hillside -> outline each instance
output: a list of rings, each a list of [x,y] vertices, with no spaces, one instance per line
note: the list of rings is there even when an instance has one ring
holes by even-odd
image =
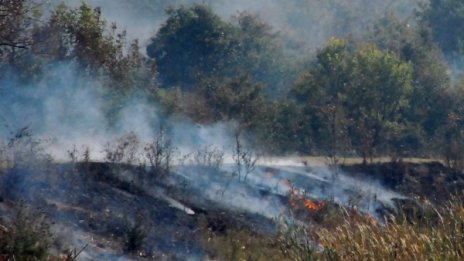
[[[19,0],[0,2],[0,260],[382,260],[463,259],[464,181],[464,83],[462,62],[464,58],[464,4],[459,0],[439,1],[335,1],[168,1],[154,0],[132,1],[63,1]]]

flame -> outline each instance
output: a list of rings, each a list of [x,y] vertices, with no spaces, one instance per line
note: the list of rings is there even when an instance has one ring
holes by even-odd
[[[305,199],[304,202],[305,206],[309,209],[316,211],[317,211],[321,210],[324,205],[324,203],[323,202],[317,203],[309,199]]]
[[[367,221],[372,225],[377,225],[377,221],[376,218],[371,215],[368,215],[367,217]]]

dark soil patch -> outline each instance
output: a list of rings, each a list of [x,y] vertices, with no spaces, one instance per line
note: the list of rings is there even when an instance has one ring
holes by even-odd
[[[462,197],[464,194],[464,174],[460,171],[447,167],[438,162],[422,163],[415,163],[399,162],[397,163],[382,163],[365,165],[361,164],[342,166],[342,170],[351,175],[363,179],[367,178],[380,181],[386,187],[399,192],[405,195],[415,197],[426,198],[435,203],[440,203],[450,199],[452,195]]]

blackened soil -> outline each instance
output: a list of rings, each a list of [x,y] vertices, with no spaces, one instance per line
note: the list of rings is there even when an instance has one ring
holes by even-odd
[[[464,194],[464,176],[463,172],[445,166],[440,162],[420,163],[397,162],[395,163],[382,163],[365,165],[361,164],[342,166],[342,170],[351,175],[360,178],[368,178],[374,180],[378,180],[386,187],[399,192],[407,196],[413,196],[426,198],[435,203],[440,203],[451,199],[452,196],[462,197]]]

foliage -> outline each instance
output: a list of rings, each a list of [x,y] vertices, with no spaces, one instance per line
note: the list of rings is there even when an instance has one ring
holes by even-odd
[[[161,79],[166,86],[174,86],[179,85],[185,89],[195,83],[195,79],[201,74],[208,73],[213,74],[217,71],[219,71],[230,62],[228,58],[230,54],[232,46],[232,40],[230,36],[231,27],[204,5],[196,5],[191,8],[182,6],[176,9],[172,8],[168,9],[167,13],[169,17],[150,44],[147,48],[147,54],[156,60]]]
[[[129,226],[126,231],[125,240],[125,251],[132,252],[136,251],[141,250],[141,249],[146,238],[148,234],[148,231],[144,224],[144,218],[143,216],[140,212],[136,214],[135,220],[132,225]]]
[[[206,103],[214,112],[214,119],[217,121],[226,120],[239,120],[243,125],[248,126],[253,124],[255,114],[263,104],[262,93],[263,86],[251,78],[249,74],[241,74],[231,79],[224,79],[220,82],[213,79],[206,79],[203,83],[199,94],[206,98]]]
[[[235,136],[235,145],[234,150],[232,155],[235,165],[235,169],[234,174],[238,176],[239,181],[246,181],[249,174],[253,172],[256,164],[259,158],[259,156],[255,150],[251,147],[243,144],[243,141],[241,140],[240,131],[236,131]]]
[[[460,170],[464,169],[464,117],[463,119],[464,111],[464,82],[462,82],[454,89],[449,91],[450,108],[448,111],[446,122],[441,128],[443,135],[445,144],[443,148],[446,162],[450,167]]]
[[[136,87],[142,79],[140,74],[145,72],[145,77],[151,80],[149,65],[145,66],[145,62],[139,51],[139,45],[137,40],[127,44],[126,35],[126,31],[118,32],[116,24],[112,24],[108,29],[106,22],[101,16],[101,12],[100,8],[93,9],[84,3],[77,8],[73,9],[63,4],[59,5],[53,12],[47,24],[37,35],[37,37],[46,38],[45,42],[46,46],[40,46],[36,48],[44,48],[43,52],[47,53],[52,59],[64,60],[76,59],[85,70],[92,75],[97,75],[101,73],[110,74],[112,87],[118,90]],[[150,81],[145,81],[144,84],[149,84]],[[117,86],[121,88],[115,88]]]
[[[287,73],[284,69],[283,59],[278,46],[274,41],[275,37],[271,32],[269,27],[255,16],[244,13],[237,16],[237,24],[228,23],[224,21],[209,8],[205,5],[195,5],[189,8],[184,6],[177,8],[169,8],[167,12],[168,18],[162,26],[147,48],[147,54],[156,60],[157,66],[163,86],[168,87],[179,86],[185,90],[191,90],[203,77],[214,78],[221,80],[227,77],[231,77],[243,71],[247,71],[254,80],[264,82],[275,89],[283,88],[283,81]]]
[[[0,161],[8,167],[36,167],[42,164],[50,161],[50,157],[44,151],[43,147],[46,143],[46,140],[42,140],[35,138],[30,128],[27,126],[22,128],[15,132],[10,133],[11,137],[6,141],[2,142],[0,140]]]
[[[39,211],[27,206],[23,203],[17,203],[14,216],[12,222],[5,227],[0,226],[0,253],[8,259],[24,261],[31,260],[44,260],[47,255],[52,242],[52,236],[48,224],[45,220],[45,215]]]
[[[410,64],[402,61],[393,52],[383,51],[372,45],[361,46],[352,52],[345,41],[334,38],[318,53],[315,66],[310,69],[293,87],[290,95],[301,107],[302,113],[307,113],[312,122],[312,135],[320,142],[319,147],[325,148],[330,157],[334,158],[337,153],[347,150],[348,145],[352,143],[357,152],[365,158],[373,156],[375,148],[380,146],[382,142],[387,142],[380,137],[386,136],[387,126],[394,124],[399,124],[400,110],[408,105],[408,97],[411,92],[412,68]]]
[[[394,158],[417,156],[445,157],[453,165],[461,146],[455,127],[461,112],[456,106],[460,101],[459,91],[453,91],[450,75],[442,52],[459,52],[460,41],[459,26],[450,26],[461,22],[461,4],[457,1],[432,1],[421,9],[418,16],[403,20],[401,15],[386,14],[379,20],[369,25],[369,34],[349,39],[331,38],[326,45],[311,56],[298,49],[285,50],[281,35],[255,15],[245,12],[238,14],[229,21],[222,18],[206,5],[197,5],[172,7],[167,10],[167,19],[150,41],[146,50],[148,58],[141,53],[139,41],[127,41],[126,33],[104,19],[101,8],[82,3],[75,8],[60,4],[43,17],[41,1],[23,0],[19,1],[1,1],[0,6],[0,67],[34,86],[50,65],[59,62],[70,62],[78,64],[79,74],[101,82],[96,88],[104,97],[102,107],[110,125],[114,127],[127,100],[142,98],[154,105],[160,105],[166,114],[187,116],[197,123],[212,123],[220,121],[237,121],[242,128],[254,134],[262,145],[274,153],[299,153],[325,155],[335,162],[341,157],[357,154],[365,158],[388,155]],[[288,4],[298,8],[298,12],[310,12],[310,6],[325,10],[336,8],[346,20],[346,28],[351,27],[353,11],[341,1],[330,1],[325,4],[296,2]],[[356,6],[367,5],[366,1],[357,1]],[[297,50],[299,59],[289,56]],[[378,5],[369,3],[376,13]],[[295,16],[290,23],[298,22]],[[157,88],[159,82],[164,89]],[[445,19],[438,19],[446,13]]]
[[[221,150],[216,147],[210,145],[199,149],[193,153],[193,155],[192,160],[194,164],[200,165],[213,168],[218,170],[222,166],[224,159],[224,151]]]
[[[198,233],[200,245],[204,246],[206,254],[214,260],[260,260],[264,261],[271,260],[277,260],[275,261],[285,260],[285,256],[280,253],[272,237],[256,233],[249,229],[245,228],[232,228],[223,233],[216,232],[205,226],[199,229]]]
[[[137,163],[136,161],[139,157],[138,150],[140,143],[137,136],[133,133],[129,133],[117,139],[114,143],[110,143],[106,144],[105,149],[105,160],[111,163],[121,163],[132,164]]]
[[[15,1],[0,1],[0,57],[6,53],[15,51],[15,49],[23,49],[28,47],[32,44],[31,33],[36,21],[41,15],[41,10],[40,5],[32,1],[26,0],[19,0]]]
[[[363,157],[370,157],[374,156],[374,151],[376,147],[380,145],[382,136],[388,136],[387,129],[389,124],[399,124],[398,120],[401,116],[399,113],[401,109],[408,105],[409,96],[412,90],[412,69],[411,65],[400,60],[394,53],[388,52],[384,52],[373,46],[368,46],[359,50],[354,58],[353,72],[355,76],[351,82],[347,92],[347,107],[350,119],[354,121],[351,130],[354,137],[356,147]]]
[[[159,133],[154,137],[152,142],[147,144],[144,149],[146,157],[151,165],[152,172],[162,177],[169,174],[171,167],[174,154],[176,149],[169,138],[166,134],[164,129],[162,127]]]
[[[424,7],[420,14],[421,22],[426,26],[431,28],[433,37],[440,46],[441,49],[445,52],[454,52],[463,53],[463,36],[464,32],[461,25],[464,23],[464,2],[457,0],[431,0],[429,4]]]
[[[433,41],[431,41],[427,28],[415,28],[406,21],[401,21],[396,17],[392,15],[388,15],[376,22],[368,36],[369,40],[377,44],[379,48],[389,50],[396,53],[402,60],[410,62],[413,67],[413,79],[412,83],[413,89],[409,101],[409,106],[403,111],[403,127],[396,141],[392,141],[392,147],[398,149],[397,153],[405,155],[431,149],[434,146],[427,141],[431,139],[436,139],[437,132],[445,123],[447,115],[448,103],[446,96],[446,91],[450,86],[450,78],[448,74],[448,69],[441,51]]]

